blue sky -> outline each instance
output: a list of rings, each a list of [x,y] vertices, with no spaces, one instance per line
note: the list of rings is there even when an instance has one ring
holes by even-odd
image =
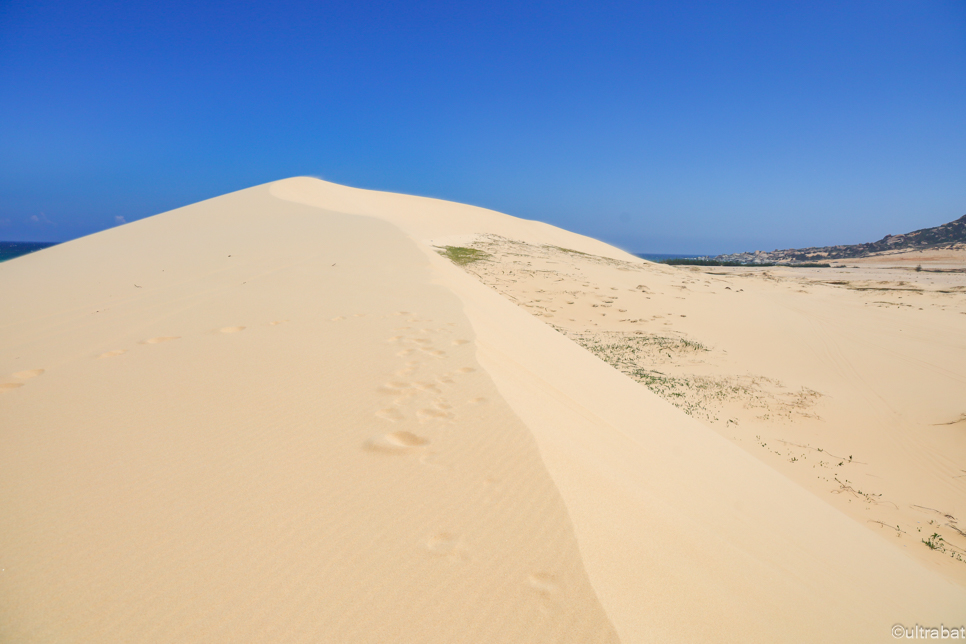
[[[860,242],[949,221],[966,213],[966,1],[711,2],[494,2],[30,2],[0,1],[0,240],[66,240],[245,187],[294,175],[311,175],[354,186],[431,196],[479,205],[596,236],[631,251],[711,253]]]

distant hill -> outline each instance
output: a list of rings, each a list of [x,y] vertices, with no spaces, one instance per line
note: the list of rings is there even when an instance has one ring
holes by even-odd
[[[890,251],[916,250],[946,248],[966,246],[966,215],[956,220],[939,226],[898,235],[887,235],[879,241],[861,244],[778,250],[768,252],[758,251],[716,256],[714,260],[747,263],[794,263],[849,259],[869,256]]]

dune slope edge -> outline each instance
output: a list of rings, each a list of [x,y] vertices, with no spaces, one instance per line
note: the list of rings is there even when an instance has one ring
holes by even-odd
[[[4,448],[0,456],[0,640],[12,642],[617,642],[616,634],[587,579],[569,517],[528,427],[513,412],[476,359],[475,336],[458,297],[434,281],[437,270],[399,228],[382,221],[279,200],[264,185],[165,213],[0,265],[0,288],[10,306],[2,308],[0,415]]]
[[[613,248],[604,253],[595,241],[558,230],[543,237],[544,225],[444,202],[351,189],[301,177],[274,184],[271,191],[279,197],[321,207],[336,203],[341,210],[387,219],[411,235],[431,260],[439,280],[459,296],[477,335],[478,357],[502,394],[535,435],[543,458],[570,512],[587,572],[622,641],[797,641],[891,641],[894,623],[959,625],[966,617],[966,594],[961,587],[920,566],[879,537],[603,363],[434,253],[433,245],[475,234],[492,234],[537,244],[555,244],[622,260],[630,257]]]

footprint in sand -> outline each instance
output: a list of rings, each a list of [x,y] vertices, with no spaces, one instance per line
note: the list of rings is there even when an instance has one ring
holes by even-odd
[[[393,405],[399,405],[405,403],[411,398],[419,394],[419,390],[412,383],[398,382],[389,382],[378,388],[377,393],[394,396]]]
[[[269,323],[270,325],[275,326],[283,324],[289,321],[290,320],[280,320],[276,321],[273,321]]]
[[[452,341],[452,344],[456,346],[463,345],[469,343],[469,341],[467,340],[461,339],[457,339]]]
[[[180,339],[180,336],[161,336],[142,341],[141,344],[157,344],[169,341]]]
[[[36,377],[41,375],[45,373],[45,369],[36,369],[32,370],[29,370],[18,372],[12,375],[19,379],[24,380]]]
[[[417,450],[429,444],[429,440],[407,431],[397,431],[371,438],[364,446],[367,451],[391,454],[403,454]]]
[[[405,419],[403,415],[398,409],[392,408],[389,408],[380,410],[375,413],[376,416],[394,422]]]
[[[240,332],[247,328],[244,326],[233,326],[229,327],[226,327],[219,329],[219,333],[228,334]]]
[[[106,358],[118,356],[123,354],[127,352],[126,348],[115,350],[109,351],[98,356],[98,358]]]
[[[338,316],[330,319],[332,320],[330,321],[339,321],[347,319],[344,317],[346,316]]]
[[[456,373],[465,374],[471,373],[475,371],[475,368],[469,367],[464,367],[456,370]]]
[[[417,411],[416,414],[420,421],[426,421],[431,420],[452,418],[453,415],[444,410],[432,408],[422,408]]]
[[[5,391],[21,387],[23,386],[23,383],[0,383],[0,391]]]
[[[423,546],[432,554],[437,556],[455,560],[464,561],[468,559],[466,549],[461,542],[460,536],[456,534],[447,532],[438,532],[428,537]]]
[[[440,554],[444,555],[453,552],[457,545],[459,539],[458,535],[446,532],[439,532],[427,538],[426,543],[426,549],[435,554]]]
[[[407,431],[399,431],[384,435],[384,440],[390,444],[399,447],[408,448],[417,447],[429,444],[429,440]]]
[[[555,576],[548,572],[538,571],[528,575],[528,582],[530,586],[542,594],[547,595],[556,594],[560,589],[560,585]]]
[[[467,402],[471,404],[478,405],[487,402],[487,399],[484,397],[478,397],[470,399]]]

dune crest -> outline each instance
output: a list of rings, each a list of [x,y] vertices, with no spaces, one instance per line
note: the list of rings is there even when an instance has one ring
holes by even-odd
[[[249,188],[0,264],[0,289],[19,305],[1,312],[0,373],[39,376],[7,382],[0,400],[5,450],[0,450],[1,634],[8,641],[607,642],[887,641],[894,623],[949,624],[966,619],[965,591],[545,324],[547,309],[533,314],[438,252],[443,246],[466,248],[488,235],[640,266],[642,261],[601,242],[484,209],[431,199],[354,189],[302,177]]]

